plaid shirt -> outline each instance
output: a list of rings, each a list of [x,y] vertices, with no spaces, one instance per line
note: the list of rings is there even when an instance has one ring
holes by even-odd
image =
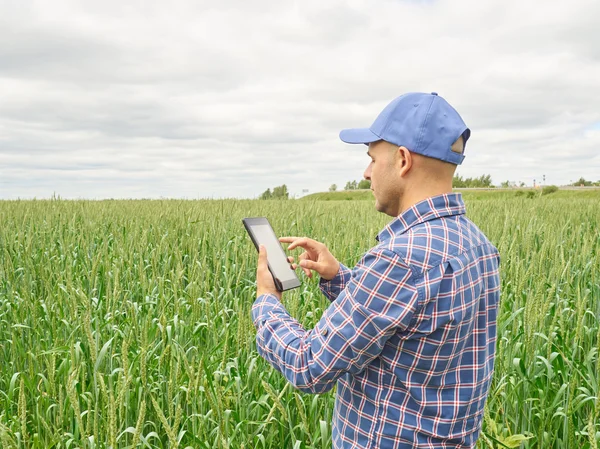
[[[320,282],[321,290],[332,302],[314,328],[307,331],[293,318],[274,295],[261,295],[252,306],[253,322],[257,329],[257,351],[298,390],[309,393],[324,393],[337,384],[332,427],[333,448],[342,449],[473,448],[480,433],[484,407],[493,373],[496,341],[496,320],[500,289],[498,251],[485,236],[465,215],[465,208],[461,194],[452,193],[429,198],[418,203],[391,221],[377,236],[378,245],[369,250],[351,271],[343,265],[334,280]]]

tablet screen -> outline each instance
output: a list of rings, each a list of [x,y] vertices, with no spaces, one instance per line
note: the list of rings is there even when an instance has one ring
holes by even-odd
[[[297,278],[289,263],[281,246],[270,225],[266,224],[262,224],[258,225],[253,225],[251,228],[258,242],[266,247],[269,263],[277,278],[283,283],[294,280]]]

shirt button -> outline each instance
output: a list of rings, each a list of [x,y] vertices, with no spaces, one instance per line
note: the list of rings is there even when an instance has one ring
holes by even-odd
[[[328,330],[327,328],[323,328],[321,331],[321,335],[324,336],[326,336],[328,334]]]

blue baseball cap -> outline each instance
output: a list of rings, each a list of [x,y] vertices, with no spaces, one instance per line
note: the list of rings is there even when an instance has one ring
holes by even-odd
[[[368,144],[379,140],[383,140],[398,146],[403,146],[415,153],[449,162],[458,166],[464,161],[464,155],[451,150],[452,144],[462,136],[465,145],[470,136],[470,131],[456,110],[444,99],[435,92],[429,93],[407,93],[395,99],[385,107],[369,128],[344,129],[340,133],[340,139],[346,143],[355,144]]]

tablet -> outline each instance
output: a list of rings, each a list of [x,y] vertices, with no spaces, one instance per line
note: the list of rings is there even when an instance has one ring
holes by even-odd
[[[257,250],[261,244],[265,246],[267,250],[268,264],[269,269],[273,277],[276,288],[280,291],[289,290],[300,286],[300,281],[287,259],[287,257],[276,235],[267,218],[263,217],[254,217],[250,218],[244,218],[242,221]]]

